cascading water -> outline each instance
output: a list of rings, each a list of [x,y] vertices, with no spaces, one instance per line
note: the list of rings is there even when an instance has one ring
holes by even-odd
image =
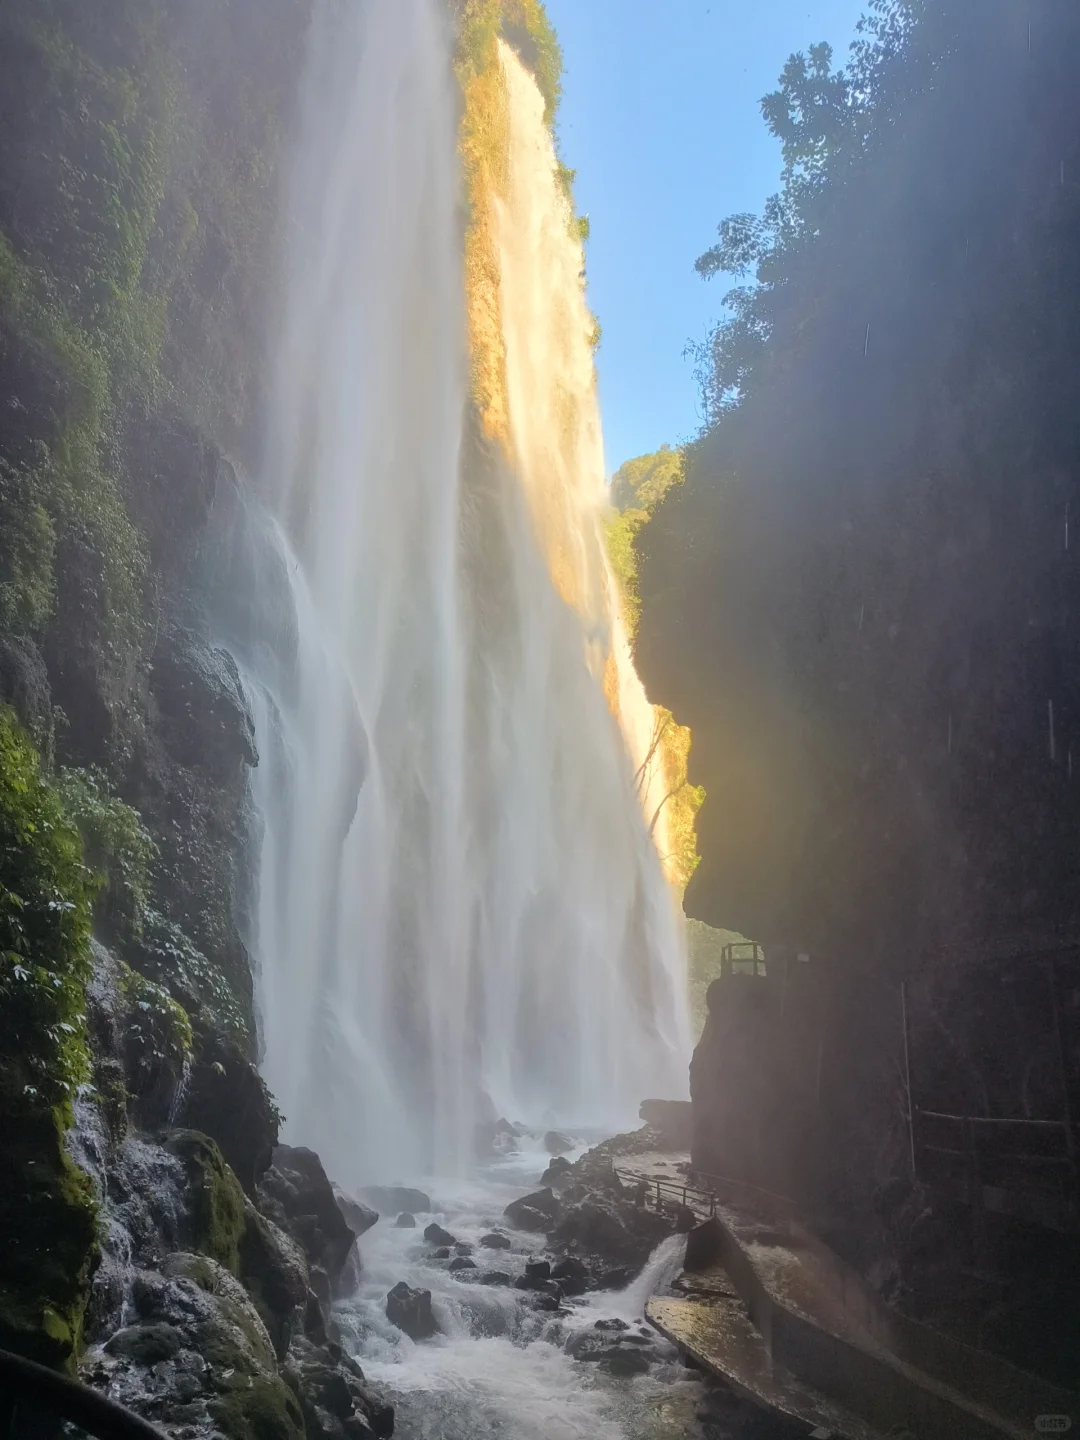
[[[512,177],[499,228],[512,454],[498,459],[465,436],[468,390],[455,86],[446,8],[433,0],[323,1],[313,31],[302,136],[290,202],[291,247],[277,389],[268,445],[277,598],[246,637],[231,637],[255,701],[260,761],[254,786],[263,844],[255,946],[266,1075],[298,1139],[316,1148],[341,1183],[462,1168],[490,1106],[517,1119],[618,1125],[646,1094],[683,1094],[688,1050],[679,927],[634,779],[652,719],[619,630],[600,536],[603,460],[580,266],[535,83],[508,49],[501,60],[510,103]]]

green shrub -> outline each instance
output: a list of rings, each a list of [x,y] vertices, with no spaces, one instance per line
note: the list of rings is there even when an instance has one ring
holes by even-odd
[[[98,769],[62,769],[53,783],[68,816],[76,825],[81,836],[85,859],[100,881],[95,917],[110,937],[120,939],[138,938],[142,932],[144,917],[149,907],[152,869],[158,850],[137,812],[112,794],[107,777]]]
[[[54,558],[56,543],[55,529],[46,504],[47,498],[41,470],[33,467],[11,465],[0,457],[0,627],[17,632],[39,633],[44,627],[55,606]]]
[[[234,1041],[245,1054],[251,1048],[249,1029],[240,1004],[220,969],[199,949],[179,927],[158,911],[151,909],[146,912],[139,944],[130,951],[130,958],[139,971],[166,989],[190,1015],[197,1031],[212,1031]]]
[[[98,884],[84,864],[78,831],[64,811],[60,798],[40,779],[36,752],[8,709],[0,708],[0,1059],[7,1095],[20,1094],[48,1105],[65,1104],[87,1070],[83,1007],[88,976],[91,912]]]
[[[122,988],[126,1006],[122,1039],[126,1070],[136,1094],[145,1094],[162,1083],[173,1085],[179,1081],[193,1048],[192,1024],[187,1013],[170,995],[166,989],[126,966],[123,970]]]
[[[56,376],[64,393],[59,435],[39,445],[40,457],[32,470],[8,467],[0,482],[0,606],[9,623],[20,622],[33,631],[42,627],[53,611],[55,591],[53,568],[56,535],[63,533],[84,534],[101,559],[102,583],[99,605],[107,639],[120,649],[138,644],[142,634],[143,584],[146,568],[145,543],[127,513],[112,453],[116,447],[111,374],[100,336],[95,343],[66,312],[51,280],[17,256],[9,239],[0,232],[0,325],[15,336],[38,370]]]
[[[0,1116],[0,1345],[51,1363],[70,1363],[78,1350],[96,1238],[96,1207],[87,1178],[74,1166],[63,1145],[75,1089],[90,1073],[84,1010],[90,968],[89,939],[96,880],[83,863],[79,834],[63,810],[59,796],[41,781],[35,750],[9,710],[0,708]]]

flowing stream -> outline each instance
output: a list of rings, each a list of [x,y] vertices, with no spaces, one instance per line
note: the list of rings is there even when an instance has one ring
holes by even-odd
[[[417,1229],[398,1229],[382,1220],[363,1239],[365,1266],[359,1296],[338,1311],[346,1344],[361,1355],[366,1376],[394,1401],[400,1432],[414,1440],[667,1440],[704,1434],[695,1421],[703,1399],[703,1385],[679,1363],[673,1349],[642,1323],[646,1297],[669,1282],[680,1267],[685,1241],[676,1236],[663,1243],[636,1282],[622,1292],[597,1292],[564,1304],[563,1315],[537,1314],[519,1290],[481,1285],[471,1277],[495,1270],[519,1277],[532,1248],[543,1251],[544,1240],[512,1232],[514,1250],[484,1251],[479,1240],[495,1226],[505,1230],[504,1205],[534,1187],[549,1158],[535,1147],[487,1166],[471,1180],[432,1185],[433,1215],[419,1215]],[[623,1320],[654,1361],[649,1371],[631,1380],[610,1374],[602,1363],[573,1361],[564,1348],[577,1337],[596,1337],[595,1321]],[[386,1290],[401,1280],[432,1292],[434,1313],[442,1334],[416,1345],[385,1319]],[[422,1238],[422,1228],[434,1217],[472,1250],[477,1271],[453,1275]]]
[[[512,51],[499,45],[509,116],[510,186],[498,201],[501,304],[511,431],[502,452],[465,438],[469,391],[458,114],[448,7],[439,0],[321,0],[312,37],[298,155],[288,201],[289,246],[276,390],[268,427],[264,590],[245,634],[228,635],[254,698],[260,759],[255,781],[262,859],[254,937],[265,1074],[289,1121],[286,1137],[314,1147],[345,1186],[406,1175],[466,1173],[480,1127],[502,1114],[541,1125],[572,1122],[614,1129],[633,1122],[642,1097],[685,1095],[689,1049],[681,927],[646,813],[663,778],[637,774],[653,716],[630,662],[601,538],[605,477],[581,261],[536,85]]]

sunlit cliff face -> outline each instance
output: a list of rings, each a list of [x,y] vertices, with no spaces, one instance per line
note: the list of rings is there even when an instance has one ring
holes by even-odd
[[[502,445],[522,483],[534,528],[559,596],[581,616],[590,664],[620,725],[637,777],[636,786],[657,850],[665,864],[673,852],[665,802],[670,782],[666,748],[653,743],[658,720],[636,673],[605,548],[602,523],[609,502],[593,351],[596,322],[585,300],[583,247],[538,85],[511,47],[499,40],[496,65],[468,86],[463,145],[472,185],[473,222],[467,242],[467,285],[474,396],[488,433]]]

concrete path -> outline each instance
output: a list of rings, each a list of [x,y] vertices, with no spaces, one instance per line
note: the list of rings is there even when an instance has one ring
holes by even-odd
[[[919,1325],[887,1309],[862,1278],[790,1216],[762,1218],[724,1206],[689,1236],[686,1269],[678,1284],[685,1298],[651,1300],[647,1311],[650,1322],[702,1366],[773,1411],[806,1424],[810,1434],[868,1440],[885,1435],[907,1434],[917,1440],[1030,1440],[1042,1433],[1080,1432],[1080,1399],[990,1356]]]

